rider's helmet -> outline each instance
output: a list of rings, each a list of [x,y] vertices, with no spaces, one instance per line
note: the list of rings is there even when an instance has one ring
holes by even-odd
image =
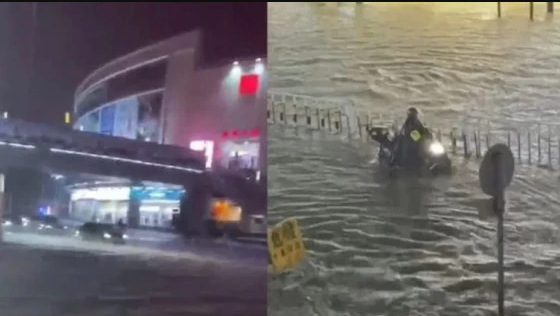
[[[418,119],[419,115],[420,115],[418,109],[414,107],[410,107],[407,111],[407,118],[409,118]]]
[[[407,117],[403,125],[402,132],[405,133],[410,129],[417,129],[419,124],[422,124],[419,118],[421,115],[421,113],[417,108],[413,107],[409,107],[407,111]]]

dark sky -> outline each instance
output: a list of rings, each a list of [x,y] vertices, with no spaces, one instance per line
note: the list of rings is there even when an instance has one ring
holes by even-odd
[[[0,3],[0,111],[9,111],[11,117],[52,124],[63,124],[64,111],[71,111],[73,94],[78,84],[94,69],[112,59],[157,41],[197,28],[203,28],[207,33],[207,40],[204,44],[209,60],[215,60],[246,55],[266,55],[267,37],[267,2],[186,2],[182,3],[162,2],[129,2],[39,3],[37,7],[36,41],[32,44],[33,33],[32,2],[22,3]],[[31,90],[28,88],[29,76],[32,76]],[[30,52],[35,45],[33,58]]]

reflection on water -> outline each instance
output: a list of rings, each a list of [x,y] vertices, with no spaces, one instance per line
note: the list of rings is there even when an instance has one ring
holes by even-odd
[[[487,315],[496,311],[495,230],[493,221],[479,219],[476,200],[481,198],[475,162],[455,161],[459,171],[452,178],[435,180],[387,180],[369,164],[373,150],[362,144],[343,143],[325,136],[275,126],[269,129],[269,216],[272,222],[294,215],[302,222],[311,260],[292,274],[272,277],[269,303],[271,315]],[[531,23],[528,18],[528,3],[502,3],[503,20],[496,20],[496,3],[365,3],[362,7],[351,4],[269,3],[269,55],[272,90],[353,101],[363,109],[388,113],[416,104],[432,119],[437,112],[438,124],[450,124],[468,110],[488,115],[488,111],[509,117],[546,117],[556,120],[560,80],[560,22],[545,15],[545,3],[535,3],[536,20]],[[557,180],[543,170],[520,166],[509,192],[506,223],[507,307],[508,315],[558,315],[560,311],[560,232],[560,206]]]

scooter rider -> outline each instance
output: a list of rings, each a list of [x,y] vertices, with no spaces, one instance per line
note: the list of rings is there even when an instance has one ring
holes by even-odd
[[[420,152],[420,145],[419,143],[420,139],[431,134],[424,126],[419,119],[419,111],[414,107],[410,107],[407,112],[407,117],[401,129],[399,134],[395,140],[395,145],[391,162],[391,166],[399,166],[403,163],[404,155],[412,155],[412,161],[421,161],[421,157],[416,157]]]

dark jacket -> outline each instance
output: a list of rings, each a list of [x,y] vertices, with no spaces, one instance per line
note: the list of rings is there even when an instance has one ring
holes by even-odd
[[[422,162],[421,150],[421,146],[420,142],[414,141],[410,135],[415,129],[423,138],[432,135],[417,118],[409,116],[406,120],[397,139],[393,163],[397,165],[412,167]]]

